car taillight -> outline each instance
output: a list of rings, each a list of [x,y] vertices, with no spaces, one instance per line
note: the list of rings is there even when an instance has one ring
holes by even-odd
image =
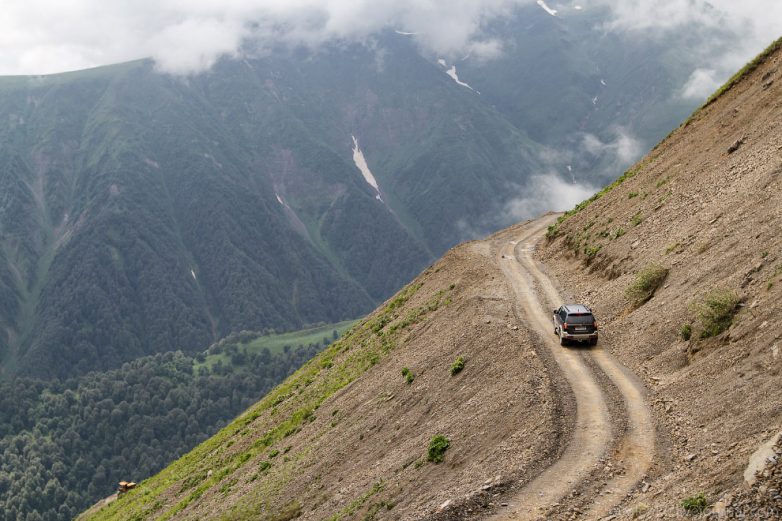
[[[598,330],[598,323],[596,322],[594,322],[594,329],[597,330]]]
[[[565,323],[563,323],[563,327],[566,331],[568,329],[568,325],[565,321]]]

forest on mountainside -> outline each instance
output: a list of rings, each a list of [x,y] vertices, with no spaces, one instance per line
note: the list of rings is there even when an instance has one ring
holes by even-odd
[[[0,382],[0,519],[24,521],[68,521],[96,500],[112,493],[120,480],[141,481],[207,438],[266,393],[318,352],[338,333],[316,344],[289,346],[271,353],[266,347],[255,353],[238,348],[237,343],[212,346],[209,352],[191,356],[177,351],[141,358],[109,372],[95,372],[62,381],[24,378]],[[221,356],[214,364],[204,364],[205,359]]]

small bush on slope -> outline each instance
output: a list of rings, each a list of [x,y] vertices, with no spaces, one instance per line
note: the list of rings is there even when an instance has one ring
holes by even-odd
[[[431,462],[438,463],[443,462],[444,454],[450,445],[450,440],[446,437],[442,435],[435,435],[430,441],[428,449],[428,454],[427,459]]]
[[[669,270],[662,266],[655,264],[651,264],[638,273],[634,282],[626,290],[626,295],[630,300],[633,307],[635,308],[639,307],[652,298],[656,290],[661,286],[668,274]]]
[[[691,309],[701,326],[700,338],[706,338],[716,336],[728,329],[731,325],[741,300],[734,291],[723,289],[716,289],[704,296],[702,301],[691,304]]]
[[[694,496],[689,497],[682,500],[681,504],[684,509],[688,514],[693,515],[702,513],[706,509],[707,501],[704,494],[701,492]]]
[[[452,376],[457,374],[463,370],[465,363],[464,359],[462,356],[458,356],[452,365],[450,370]]]

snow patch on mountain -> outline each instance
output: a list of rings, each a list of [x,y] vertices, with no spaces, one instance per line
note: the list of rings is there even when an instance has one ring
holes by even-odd
[[[353,151],[353,159],[355,164],[368,184],[373,187],[376,192],[376,199],[382,202],[383,201],[378,183],[371,171],[368,165],[362,150],[360,148],[356,136],[351,136],[354,144]]]
[[[537,4],[549,14],[553,16],[557,16],[557,10],[552,9],[548,6],[544,0],[537,0]]]
[[[195,273],[193,269],[191,269],[190,272],[194,280],[198,279],[197,278]]]
[[[469,89],[475,91],[470,85],[460,80],[456,71],[456,66],[452,65],[446,72],[456,83]]]

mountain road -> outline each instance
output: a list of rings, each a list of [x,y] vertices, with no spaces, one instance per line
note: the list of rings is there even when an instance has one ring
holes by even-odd
[[[645,398],[644,388],[632,373],[618,362],[603,345],[591,347],[561,346],[554,334],[550,310],[562,304],[563,299],[552,281],[533,258],[534,246],[544,238],[546,229],[559,215],[551,214],[526,224],[510,239],[505,235],[498,236],[495,243],[496,257],[515,297],[517,318],[537,334],[536,348],[541,356],[553,358],[572,392],[576,413],[568,427],[567,445],[555,462],[511,495],[505,508],[489,519],[518,521],[557,518],[569,506],[579,519],[599,519],[610,514],[635,487],[639,486],[650,466],[655,452],[655,428]],[[618,406],[610,406],[611,397],[622,397]]]

